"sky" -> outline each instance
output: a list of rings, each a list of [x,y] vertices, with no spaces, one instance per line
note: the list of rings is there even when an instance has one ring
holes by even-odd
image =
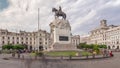
[[[29,32],[36,31],[38,26],[37,27],[38,19],[38,8],[40,9],[39,14],[40,25],[40,29],[45,30],[48,32],[50,32],[50,28],[49,25],[54,19],[54,13],[52,12],[52,8],[54,7],[58,9],[60,5],[62,7],[63,13],[64,11],[67,15],[67,19],[70,23],[72,30],[72,34],[76,35],[78,34],[80,35],[89,34],[90,31],[99,26],[100,22],[100,20],[104,20],[103,19],[107,20],[107,24],[109,25],[113,24],[114,25],[120,25],[120,0],[0,0],[0,29],[7,29],[10,31],[16,32],[20,30],[24,30]]]

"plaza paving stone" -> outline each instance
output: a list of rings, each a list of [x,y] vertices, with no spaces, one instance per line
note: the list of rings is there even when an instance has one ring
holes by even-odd
[[[111,58],[98,59],[88,60],[60,60],[56,59],[52,60],[47,60],[47,58],[44,62],[44,60],[35,61],[31,60],[23,60],[25,61],[21,60],[13,59],[5,60],[2,58],[6,57],[10,57],[10,55],[6,55],[0,54],[0,68],[2,67],[3,68],[120,68],[120,59],[119,61],[120,57],[120,53],[114,53],[115,56]]]

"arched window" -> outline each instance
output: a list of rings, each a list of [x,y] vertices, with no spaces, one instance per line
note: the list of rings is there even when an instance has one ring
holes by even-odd
[[[119,47],[118,45],[116,49],[119,49]]]
[[[43,51],[43,46],[39,46],[39,50],[42,51]]]
[[[112,48],[114,49],[115,47],[113,44]]]
[[[111,49],[110,45],[109,47],[108,45],[108,49]]]
[[[30,46],[30,50],[32,50],[32,46]]]

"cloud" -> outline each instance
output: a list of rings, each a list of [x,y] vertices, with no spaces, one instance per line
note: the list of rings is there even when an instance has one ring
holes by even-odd
[[[46,30],[49,32],[50,28],[49,27],[50,22],[54,19],[54,14],[51,10],[53,7],[58,8],[58,6],[62,6],[63,10],[67,15],[67,19],[68,19],[72,27],[72,33],[75,34],[83,34],[87,33],[92,29],[98,26],[101,19],[107,19],[110,24],[112,24],[112,23],[117,25],[120,20],[119,21],[120,17],[119,13],[120,9],[119,7],[120,5],[120,1],[118,0],[8,0],[9,4],[9,6],[0,12],[0,28],[7,29],[12,30],[10,31],[20,30],[33,31],[37,30],[38,16],[38,8],[40,8],[40,25],[41,29]]]

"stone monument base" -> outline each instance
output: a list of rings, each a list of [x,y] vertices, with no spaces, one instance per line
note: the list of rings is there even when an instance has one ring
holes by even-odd
[[[77,49],[75,45],[71,44],[63,44],[55,43],[52,45],[52,49],[49,51],[77,51]]]

